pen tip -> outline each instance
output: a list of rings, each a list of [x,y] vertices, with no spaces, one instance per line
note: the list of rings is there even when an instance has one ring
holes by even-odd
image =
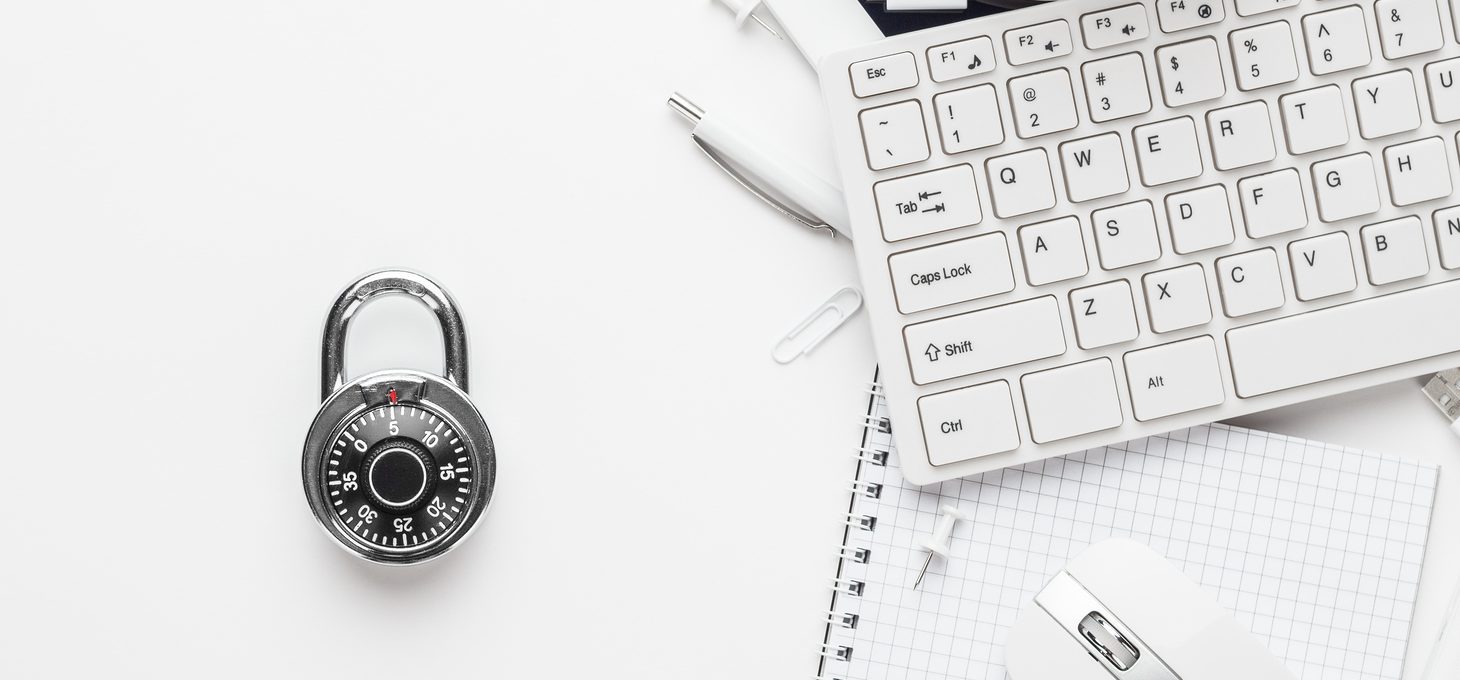
[[[694,124],[698,124],[704,115],[704,111],[681,93],[675,92],[668,99],[667,104],[673,109]]]

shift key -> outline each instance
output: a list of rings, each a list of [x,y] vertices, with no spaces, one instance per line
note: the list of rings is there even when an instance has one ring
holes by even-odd
[[[1067,350],[1056,297],[1050,295],[907,326],[903,332],[914,383],[922,385],[1063,354]]]

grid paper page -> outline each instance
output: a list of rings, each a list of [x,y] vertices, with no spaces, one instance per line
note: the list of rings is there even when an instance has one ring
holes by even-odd
[[[844,560],[840,578],[865,583],[860,597],[837,592],[834,611],[858,614],[856,628],[831,627],[829,648],[845,647],[850,661],[826,660],[821,677],[854,680],[890,678],[943,678],[1004,680],[1003,641],[1022,608],[1055,572],[1087,545],[1115,535],[1143,541],[1211,593],[1302,679],[1400,678],[1434,497],[1438,469],[1404,459],[1217,424],[1130,442],[921,488],[904,483],[889,433],[870,428],[868,448],[890,451],[885,467],[861,462],[860,480],[883,484],[879,499],[856,494],[852,514],[877,517],[873,529],[849,528],[847,545],[871,548],[866,565]],[[920,590],[910,588],[927,554],[912,546],[931,531],[940,505],[952,501],[975,519],[957,524],[950,561],[934,559]],[[886,418],[881,396],[873,402],[873,418]]]

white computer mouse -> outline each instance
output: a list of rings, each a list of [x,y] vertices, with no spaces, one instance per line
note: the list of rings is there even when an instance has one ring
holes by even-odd
[[[1007,672],[1012,680],[1108,680],[1112,677],[1133,680],[1290,680],[1294,677],[1275,656],[1210,595],[1200,589],[1175,567],[1142,543],[1117,537],[1090,546],[1057,573],[1024,609],[1009,635],[1005,651]]]

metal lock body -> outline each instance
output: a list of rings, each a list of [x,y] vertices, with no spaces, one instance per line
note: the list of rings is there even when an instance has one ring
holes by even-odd
[[[322,344],[322,405],[310,428],[301,458],[305,493],[315,518],[340,546],[367,560],[388,564],[414,564],[438,557],[465,539],[491,500],[496,474],[495,451],[488,426],[469,398],[466,330],[455,301],[438,284],[419,274],[400,269],[369,273],[348,287],[336,300],[326,320]],[[366,303],[383,295],[409,295],[430,308],[440,323],[445,352],[445,377],[408,369],[378,371],[346,382],[345,341],[351,321]]]

